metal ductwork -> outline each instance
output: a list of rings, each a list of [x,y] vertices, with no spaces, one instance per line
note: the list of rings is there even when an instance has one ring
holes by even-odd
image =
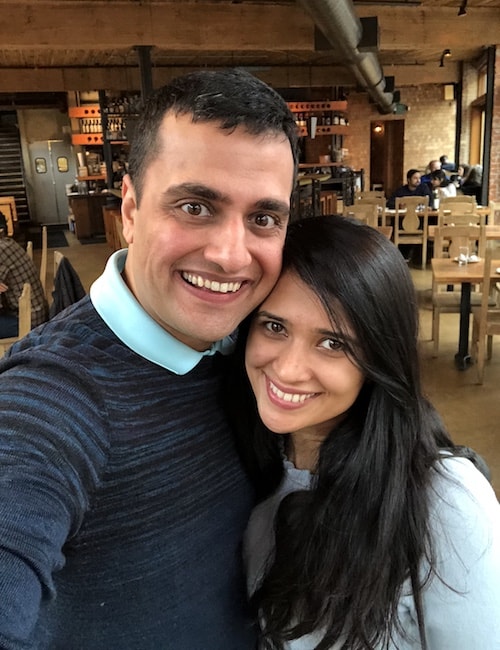
[[[359,48],[363,33],[361,21],[356,14],[351,0],[297,0],[303,9],[310,14],[316,25],[331,45],[336,54],[342,59],[342,63],[352,71],[359,85],[368,92],[382,113],[392,113],[395,109],[393,93],[385,92],[385,78],[377,56],[374,52],[362,52]]]

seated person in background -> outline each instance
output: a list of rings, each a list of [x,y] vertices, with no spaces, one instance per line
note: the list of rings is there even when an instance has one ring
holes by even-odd
[[[440,157],[441,169],[448,172],[454,172],[456,169],[455,163],[451,162],[445,154]]]
[[[428,650],[497,650],[500,637],[500,507],[491,485],[471,461],[467,450],[454,444],[435,409],[424,396],[419,369],[417,301],[411,275],[398,250],[375,229],[338,216],[307,219],[291,225],[285,244],[282,274],[270,295],[256,311],[249,327],[245,363],[254,399],[243,375],[239,398],[232,396],[233,415],[240,420],[240,447],[264,499],[252,513],[244,542],[248,589],[261,630],[261,647],[285,650],[339,649],[406,650],[421,648]],[[238,342],[243,357],[243,339]]]
[[[387,208],[395,208],[395,199],[407,196],[411,197],[416,196],[422,196],[423,200],[422,203],[431,206],[432,204],[432,197],[431,190],[428,184],[421,182],[421,177],[420,172],[416,169],[410,169],[407,173],[407,183],[396,190],[387,202]]]
[[[24,283],[28,282],[31,286],[31,320],[32,328],[45,322],[48,317],[48,306],[40,280],[38,271],[24,249],[13,239],[5,236],[6,230],[2,229],[0,224],[0,266],[0,295],[3,307],[0,311],[0,339],[18,336],[18,314],[19,298],[22,292]]]
[[[450,179],[455,185],[456,189],[460,189],[463,183],[464,179],[470,170],[470,166],[466,164],[459,164],[457,167],[456,173],[450,175]]]
[[[475,196],[477,204],[481,204],[482,182],[482,166],[478,164],[472,166],[463,181],[461,188],[464,195]]]
[[[441,170],[437,170],[431,173],[430,187],[433,198],[432,207],[437,210],[439,203],[435,202],[435,198],[439,200],[445,197],[454,197],[457,195],[456,188],[453,182],[447,178],[446,174]]]
[[[441,168],[441,164],[440,160],[431,160],[428,165],[427,169],[426,170],[426,174],[422,175],[421,179],[422,183],[426,183],[430,182],[430,175],[433,171],[440,170]]]

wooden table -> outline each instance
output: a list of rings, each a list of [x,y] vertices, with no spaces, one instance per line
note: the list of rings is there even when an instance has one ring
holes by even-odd
[[[440,284],[461,284],[460,319],[458,350],[455,356],[455,362],[459,370],[466,370],[471,362],[469,351],[469,318],[471,306],[471,285],[483,282],[484,261],[480,260],[476,263],[470,263],[461,266],[453,260],[448,258],[434,258],[431,260],[433,279]],[[500,274],[496,273],[495,269],[500,267],[500,258],[492,261],[490,278],[500,280]]]

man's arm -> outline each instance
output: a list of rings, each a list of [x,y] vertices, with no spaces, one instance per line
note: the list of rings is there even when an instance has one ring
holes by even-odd
[[[89,497],[99,480],[99,473],[105,461],[106,450],[102,440],[104,410],[86,374],[81,368],[67,366],[50,358],[51,354],[41,355],[31,364],[25,354],[4,359],[0,379],[0,648],[18,650],[28,647],[38,618],[41,602],[54,596],[52,574],[64,566],[63,547],[67,539],[78,531],[87,508]]]

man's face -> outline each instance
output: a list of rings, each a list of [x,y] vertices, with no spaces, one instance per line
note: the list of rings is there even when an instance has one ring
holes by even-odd
[[[198,350],[207,349],[211,343],[232,332],[246,315],[262,302],[276,282],[281,266],[281,256],[289,215],[289,202],[293,184],[294,166],[290,144],[285,135],[250,136],[241,126],[232,131],[222,131],[216,123],[193,123],[190,115],[176,116],[168,113],[159,130],[160,152],[146,170],[140,207],[130,177],[124,177],[122,209],[124,236],[130,245],[124,273],[127,284],[148,314],[177,339]]]
[[[431,161],[430,166],[429,165],[430,172],[436,171],[441,169],[441,162],[439,161]]]
[[[408,181],[408,185],[410,189],[414,190],[417,188],[421,181],[421,177],[420,173],[416,173],[409,177]]]

